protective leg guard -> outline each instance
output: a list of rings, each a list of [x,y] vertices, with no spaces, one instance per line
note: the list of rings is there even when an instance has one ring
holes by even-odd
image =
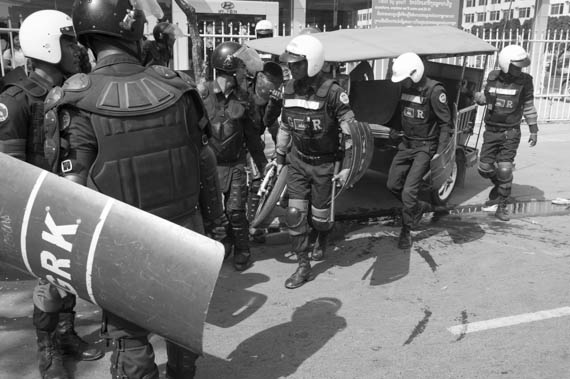
[[[104,350],[97,346],[88,344],[88,343],[78,336],[74,328],[75,312],[63,312],[59,314],[59,320],[57,328],[62,352],[66,355],[72,356],[76,359],[86,361],[93,361],[102,358],[104,354]]]
[[[311,255],[311,259],[315,261],[321,261],[324,259],[328,243],[328,236],[329,232],[318,232],[317,238],[312,251]]]
[[[166,375],[166,379],[190,379],[194,378],[196,371],[196,361],[199,357],[199,355],[191,351],[185,349],[169,341],[166,341],[167,354]]]
[[[289,289],[297,288],[314,279],[311,269],[309,258],[307,252],[301,252],[297,254],[299,265],[297,269],[292,276],[288,278],[285,282],[285,287]]]
[[[69,379],[69,376],[63,365],[63,358],[57,342],[57,337],[55,332],[49,332],[36,330],[38,348],[39,364],[39,371],[42,379]]]
[[[407,226],[402,226],[398,241],[398,248],[403,250],[407,250],[411,248],[412,246],[412,240],[410,232],[410,228]]]
[[[499,162],[497,172],[498,192],[499,196],[507,198],[510,196],[511,191],[511,187],[513,179],[513,164],[510,162]]]
[[[249,248],[249,231],[247,219],[244,211],[232,211],[229,216],[230,223],[232,228],[232,233],[234,241],[234,253],[233,262],[234,268],[238,271],[242,271],[248,268],[251,263],[251,256]]]
[[[120,338],[112,341],[113,349],[113,353],[111,359],[111,377],[114,379],[159,379],[159,373],[158,368],[154,362],[155,357],[152,347],[146,338],[142,337],[140,338]]]

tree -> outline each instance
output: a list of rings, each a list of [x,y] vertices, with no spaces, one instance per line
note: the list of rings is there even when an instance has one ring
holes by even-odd
[[[205,80],[205,74],[204,59],[202,55],[203,49],[203,43],[199,34],[197,16],[195,8],[191,5],[189,0],[175,0],[176,3],[187,17],[188,27],[188,32],[191,40],[192,62],[195,83],[200,83]]]

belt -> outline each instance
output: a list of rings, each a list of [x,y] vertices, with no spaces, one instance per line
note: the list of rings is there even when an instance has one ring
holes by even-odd
[[[294,149],[294,151],[297,155],[301,161],[311,165],[318,165],[326,163],[331,163],[336,161],[340,159],[340,155],[335,153],[331,154],[321,155],[309,155],[301,152],[297,149]]]
[[[497,126],[487,125],[486,123],[485,127],[487,131],[494,132],[504,132],[508,130],[516,129],[520,129],[520,125],[510,126]]]
[[[424,146],[428,146],[436,142],[436,139],[432,138],[428,139],[411,139],[404,137],[402,142],[403,142],[406,147],[411,148],[415,148]]]

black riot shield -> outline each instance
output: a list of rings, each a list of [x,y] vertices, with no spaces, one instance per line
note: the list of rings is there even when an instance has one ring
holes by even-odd
[[[0,181],[0,261],[49,281],[58,287],[74,294],[195,352],[202,352],[203,328],[210,301],[224,256],[224,249],[221,244],[204,236],[8,156],[0,153],[0,171],[3,177]]]

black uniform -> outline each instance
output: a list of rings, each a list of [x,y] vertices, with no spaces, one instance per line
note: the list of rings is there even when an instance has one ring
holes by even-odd
[[[521,73],[518,77],[498,70],[490,72],[484,91],[487,107],[487,111],[485,115],[485,122],[486,126],[480,156],[479,172],[483,177],[488,178],[493,182],[497,190],[497,195],[506,198],[510,195],[513,177],[512,172],[512,167],[521,139],[520,125],[524,114],[527,118],[531,132],[535,134],[538,130],[536,123],[536,112],[533,105],[534,93],[532,78],[529,74]],[[496,164],[500,165],[498,170],[494,169]],[[530,111],[525,113],[527,105]],[[528,117],[528,113],[534,116]]]
[[[204,232],[202,215],[211,220],[220,217],[223,213],[215,169],[215,159],[207,144],[207,131],[209,124],[199,95],[190,77],[161,66],[143,67],[137,59],[125,53],[118,53],[101,58],[90,75],[75,75],[64,84],[63,89],[54,90],[47,118],[58,122],[61,135],[61,148],[56,165],[62,175],[105,194],[198,232]],[[114,343],[112,375],[131,377],[159,378],[152,348],[148,341],[149,332],[105,310],[106,336]],[[184,372],[193,372],[196,355],[167,341],[167,371],[179,371],[182,365],[189,365]],[[57,129],[48,125],[49,130]]]
[[[409,89],[403,89],[400,100],[401,123],[404,135],[403,140],[398,147],[398,151],[391,164],[387,184],[388,189],[403,203],[402,217],[404,226],[411,227],[424,210],[424,205],[418,199],[418,195],[422,178],[430,170],[430,162],[433,156],[447,145],[452,130],[450,110],[448,106],[446,93],[442,83],[426,78]]]
[[[22,66],[18,67],[7,75],[4,90],[0,95],[0,152],[13,156],[43,169],[48,169],[48,165],[44,155],[44,134],[43,130],[44,112],[44,100],[53,85],[35,72],[31,72],[28,78]],[[76,296],[70,293],[55,290],[47,280],[41,278],[34,290],[34,302],[33,323],[36,330],[51,333],[55,331],[59,322],[64,323],[71,328],[75,312]],[[101,352],[89,352],[81,358],[86,359],[95,359],[101,357]],[[64,349],[68,348],[64,341]]]
[[[225,210],[231,226],[231,235],[234,248],[234,263],[237,269],[243,269],[242,265],[247,263],[245,258],[249,259],[249,225],[246,215],[246,207],[248,195],[246,169],[246,156],[249,151],[259,171],[262,173],[267,163],[264,153],[264,147],[259,135],[259,131],[250,116],[250,112],[248,108],[248,93],[238,88],[234,89],[228,96],[224,95],[216,81],[211,81],[206,83],[202,96],[212,127],[210,143],[217,157],[220,186],[225,199]]]
[[[335,162],[341,162],[343,155],[352,150],[344,150],[350,143],[350,131],[341,129],[342,123],[354,120],[354,115],[350,107],[347,92],[333,80],[328,79],[320,72],[310,86],[303,85],[301,81],[289,80],[285,87],[283,97],[282,123],[278,133],[276,150],[278,159],[288,153],[290,160],[287,178],[289,205],[286,218],[292,243],[292,250],[299,255],[300,260],[307,257],[309,246],[309,223],[307,219],[310,212],[311,226],[325,237],[332,227],[330,209],[332,186],[332,178],[335,173]],[[289,154],[288,147],[291,141],[291,150]]]

